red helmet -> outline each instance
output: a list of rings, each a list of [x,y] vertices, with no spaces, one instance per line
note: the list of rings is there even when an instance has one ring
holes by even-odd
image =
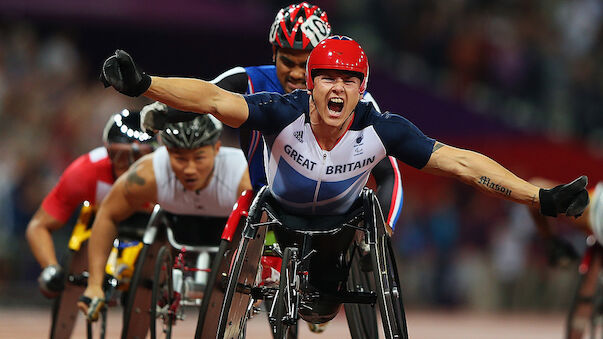
[[[367,57],[364,51],[360,45],[349,37],[343,36],[331,36],[319,43],[309,55],[306,67],[306,81],[308,90],[312,90],[314,86],[313,81],[313,71],[320,69],[341,70],[356,72],[362,75],[360,89],[360,93],[364,92],[367,86],[369,73],[369,66]]]
[[[330,35],[331,29],[326,13],[317,6],[310,5],[306,2],[290,5],[280,10],[277,14],[270,30],[269,39],[270,43],[276,48],[289,48],[299,50],[311,50],[322,40]]]

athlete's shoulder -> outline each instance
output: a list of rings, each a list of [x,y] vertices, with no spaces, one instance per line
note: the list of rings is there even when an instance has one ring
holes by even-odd
[[[277,76],[276,69],[275,65],[265,65],[261,66],[254,66],[245,68],[247,73],[249,77],[249,84],[248,93],[255,93],[265,91],[271,92],[282,93],[281,94],[285,92]]]
[[[245,96],[249,109],[249,116],[243,127],[260,131],[266,134],[275,134],[279,132],[286,126],[295,120],[300,116],[308,112],[309,100],[309,96],[305,90],[296,90],[296,91],[283,95],[277,93],[263,92],[252,95]]]
[[[368,91],[364,93],[361,99],[361,102],[371,103],[375,109],[379,112],[381,111],[381,110],[373,96]]]
[[[275,109],[273,108],[281,109],[283,106],[303,111],[308,111],[308,102],[309,96],[306,90],[296,90],[286,94],[282,94],[271,92],[263,92],[247,95],[245,97],[248,103],[257,105],[261,108],[270,109]]]
[[[91,179],[109,181],[112,179],[112,169],[111,162],[105,147],[98,147],[85,154],[80,156],[68,166],[63,175],[79,177],[79,180]]]
[[[275,65],[262,65],[258,66],[249,66],[244,68],[244,70],[250,73],[254,73],[263,74],[267,76],[272,74],[275,73],[276,69]]]
[[[221,146],[216,157],[217,162],[223,163],[227,166],[240,166],[247,167],[247,161],[241,149],[231,147]]]
[[[218,154],[219,156],[237,158],[243,157],[241,158],[245,159],[244,154],[241,149],[232,147],[225,146],[221,146],[219,150]]]

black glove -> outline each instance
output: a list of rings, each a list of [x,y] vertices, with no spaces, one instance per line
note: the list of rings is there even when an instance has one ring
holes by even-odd
[[[579,258],[578,254],[574,248],[569,242],[562,238],[555,236],[549,236],[545,241],[545,246],[547,254],[549,265],[554,266],[561,266],[563,267],[568,265]]]
[[[557,186],[551,189],[540,189],[539,193],[540,203],[540,211],[543,215],[548,216],[555,217],[559,214],[564,214],[568,216],[572,216],[577,217],[581,215],[589,202],[588,192],[585,188],[588,182],[588,178],[586,176],[582,176],[568,184]]]
[[[39,287],[43,295],[44,295],[48,298],[53,298],[59,295],[59,294],[64,288],[65,279],[65,275],[63,269],[58,265],[49,265],[43,269],[38,279]]]
[[[100,78],[105,87],[113,86],[118,91],[123,94],[133,97],[137,97],[147,91],[151,83],[151,77],[143,72],[138,71],[131,57],[127,52],[117,49],[113,55],[106,59],[103,65]]]

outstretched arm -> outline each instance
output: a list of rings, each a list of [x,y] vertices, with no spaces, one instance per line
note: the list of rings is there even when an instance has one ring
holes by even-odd
[[[449,146],[436,142],[433,148],[432,154],[424,169],[428,172],[436,174],[455,177],[489,194],[537,208],[545,215],[554,216],[565,214],[569,216],[580,216],[588,204],[588,194],[585,188],[587,181],[587,177],[582,177],[569,184],[560,186],[550,189],[542,189],[518,177],[493,160],[479,153]]]
[[[121,93],[130,96],[144,95],[172,107],[182,110],[204,114],[210,113],[227,125],[234,127],[238,127],[246,121],[248,116],[248,107],[243,96],[226,91],[211,83],[196,79],[152,77],[139,71],[128,53],[118,50],[104,62],[101,77],[106,87],[111,86]]]
[[[539,192],[539,187],[533,185],[518,177],[493,160],[479,153],[448,146],[439,142],[436,142],[430,159],[424,168],[427,172],[439,175],[450,176],[455,177],[466,183],[471,185],[488,194],[493,195],[538,208],[540,207]]]
[[[200,113],[210,113],[225,124],[237,128],[246,121],[249,113],[247,103],[241,95],[226,91],[211,83],[202,80],[182,78],[170,78],[152,77],[152,81],[150,86],[144,95],[148,97],[164,103],[169,106],[185,111]]]

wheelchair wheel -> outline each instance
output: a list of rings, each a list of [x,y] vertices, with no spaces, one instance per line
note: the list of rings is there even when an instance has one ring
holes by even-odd
[[[297,339],[298,335],[298,332],[299,320],[295,325],[289,326],[287,333],[287,339]],[[263,306],[266,311],[266,312],[270,312],[274,303],[274,298],[265,298],[263,302]],[[272,332],[272,337],[276,339],[276,333],[272,324],[270,324]]]
[[[172,305],[175,299],[173,287],[173,281],[172,270],[173,262],[170,247],[166,245],[160,248],[155,266],[150,312],[150,327],[151,339],[157,339],[157,324],[158,322],[161,326],[166,339],[171,338],[171,334],[172,326],[175,320],[176,315],[172,309]]]
[[[128,332],[132,315],[135,310],[136,295],[140,285],[146,285],[146,282],[142,282],[142,274],[144,267],[145,262],[151,245],[145,243],[140,252],[138,257],[133,275],[130,282],[130,285],[127,292],[127,301],[124,306],[123,315],[123,320],[122,339],[126,339],[130,336]]]
[[[298,248],[288,247],[284,251],[281,269],[281,273],[278,293],[274,300],[274,305],[275,309],[273,322],[274,334],[274,339],[284,339],[288,338],[289,330],[291,327],[296,328],[297,320],[297,312],[299,305],[299,292],[300,282],[297,274],[298,258]]]
[[[256,282],[259,264],[264,244],[264,240],[266,232],[266,227],[257,227],[255,230],[247,229],[251,226],[247,226],[243,233],[247,235],[241,239],[234,258],[234,262],[230,270],[225,294],[220,313],[217,338],[237,339],[244,335],[245,331],[246,322],[251,313],[252,307],[254,300],[251,294],[253,288],[257,286]]]
[[[87,266],[87,242],[84,242],[79,251],[69,250],[62,259],[62,265],[67,271],[64,283],[65,289],[53,300],[50,338],[66,338],[71,337],[79,311],[77,307],[77,301],[84,291],[86,286],[86,275],[83,274]]]
[[[399,279],[393,250],[390,238],[383,229],[378,228],[375,244],[371,244],[371,258],[373,262],[373,272],[378,301],[386,339],[397,338],[408,339],[406,319],[403,306],[401,290],[401,284]]]
[[[212,264],[211,271],[208,279],[208,283],[206,287],[199,312],[196,332],[195,337],[197,339],[203,338],[204,339],[215,338],[215,334],[219,321],[220,309],[223,300],[227,282],[226,278],[235,251],[232,244],[238,244],[240,237],[240,232],[235,232],[232,242],[224,239],[221,240],[219,250]]]
[[[572,339],[586,337],[588,333],[589,338],[601,338],[603,335],[603,287],[601,283],[601,277],[602,253],[599,244],[588,248],[582,264],[585,268],[581,271],[567,317],[565,339]]]
[[[350,333],[352,339],[367,339],[378,338],[378,325],[376,311],[374,305],[345,303],[344,306],[346,317]],[[352,258],[347,286],[348,290],[356,292],[364,292],[373,290],[371,282],[371,273],[362,271],[360,263],[360,257],[358,253]]]

